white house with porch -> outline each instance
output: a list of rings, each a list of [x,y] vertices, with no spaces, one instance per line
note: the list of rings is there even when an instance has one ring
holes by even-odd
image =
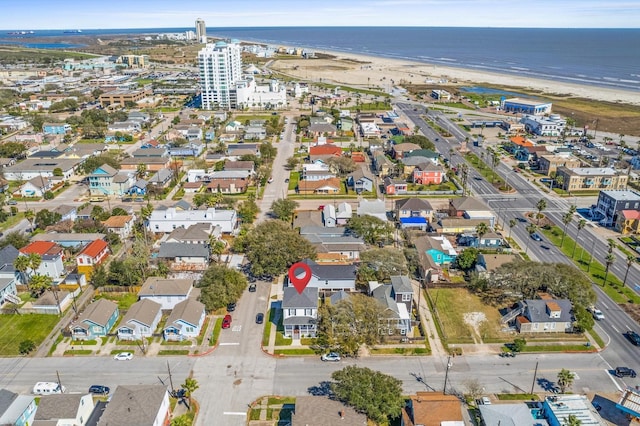
[[[316,337],[318,313],[318,288],[311,287],[307,287],[300,293],[293,287],[285,287],[284,291],[282,303],[284,333],[282,334],[287,338]]]

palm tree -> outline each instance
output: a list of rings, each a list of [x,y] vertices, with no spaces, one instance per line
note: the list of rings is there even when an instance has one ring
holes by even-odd
[[[610,253],[605,257],[605,265],[606,265],[604,281],[603,286],[606,286],[607,279],[610,267],[615,261],[616,259],[614,255]]]
[[[569,414],[565,419],[563,423],[563,426],[580,426],[582,425],[582,421],[575,415],[573,414]]]
[[[489,230],[489,228],[486,223],[482,222],[476,226],[476,232],[478,236],[478,247],[479,247],[483,236],[487,234]]]
[[[33,272],[38,269],[42,262],[42,258],[39,254],[35,253],[29,253],[27,257],[29,260],[29,267],[32,271]]]
[[[573,214],[569,212],[568,212],[563,215],[562,220],[562,221],[564,225],[564,230],[562,238],[560,247],[562,248],[563,247],[563,243],[566,236],[567,230],[568,225],[570,224],[573,218]]]
[[[191,400],[193,392],[195,392],[199,387],[197,380],[189,377],[187,377],[184,382],[181,386],[185,391],[185,396],[188,398],[189,402],[190,407],[191,405]]]
[[[14,261],[14,268],[20,273],[22,277],[22,281],[24,282],[28,290],[29,288],[28,280],[28,276],[26,273],[30,266],[29,257],[21,255],[17,257]]]
[[[516,219],[511,219],[509,222],[509,234],[508,238],[511,239],[511,236],[512,228],[516,226],[517,224],[517,223]]]
[[[577,230],[576,239],[574,243],[574,247],[572,253],[572,260],[574,257],[575,253],[579,236],[580,232],[586,225],[586,220],[584,219],[580,219],[577,225]]]
[[[53,279],[47,275],[35,274],[31,279],[31,285],[30,283],[31,290],[34,295],[41,295],[47,290],[51,288],[53,284]]]
[[[612,254],[614,249],[616,245],[615,241],[613,239],[609,239],[607,240],[608,246],[608,254]]]
[[[574,380],[574,374],[570,371],[566,369],[562,369],[557,376],[557,381],[559,388],[560,386],[561,393],[565,393],[565,389],[571,388]]]
[[[538,201],[536,205],[536,209],[538,210],[537,217],[537,221],[536,225],[540,226],[539,225],[539,222],[542,216],[542,211],[544,211],[546,209],[547,205],[547,203],[545,199],[543,198]]]
[[[35,218],[35,212],[32,210],[26,210],[24,214],[26,220],[28,220],[30,224],[31,229],[33,230],[33,226]]]
[[[626,282],[629,271],[631,266],[632,266],[636,259],[635,256],[631,255],[627,255],[626,261],[627,265],[627,269],[626,269],[623,281],[623,286],[626,285]]]
[[[537,226],[535,224],[531,223],[526,227],[526,229],[530,237],[534,234],[537,230]],[[527,255],[529,242],[531,238],[529,238],[527,241],[526,247],[525,250],[525,255],[526,253]]]

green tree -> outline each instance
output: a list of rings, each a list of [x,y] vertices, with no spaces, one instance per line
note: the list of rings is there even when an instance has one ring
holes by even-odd
[[[573,309],[575,320],[574,327],[574,331],[578,333],[582,333],[593,328],[595,322],[593,317],[591,313],[583,306],[579,304],[573,305]]]
[[[509,222],[509,233],[508,238],[511,239],[511,236],[512,230],[517,224],[517,223],[516,219],[510,219]]]
[[[465,271],[472,269],[475,265],[477,261],[479,253],[479,250],[473,247],[463,249],[460,253],[456,258],[455,262],[457,266],[461,269]]]
[[[629,254],[626,258],[626,263],[627,267],[625,273],[623,281],[623,287],[624,285],[625,287],[628,274],[631,267],[635,262],[636,261],[636,257],[633,255]]]
[[[294,200],[284,198],[276,200],[272,203],[271,209],[275,217],[287,223],[291,223],[293,219],[294,214],[299,205],[299,203]]]
[[[391,276],[401,275],[405,275],[409,272],[405,256],[402,251],[391,248],[383,247],[385,248],[373,248],[360,253],[360,263],[357,274],[357,282],[361,285],[365,285],[370,281],[389,282]]]
[[[525,338],[516,338],[513,343],[512,346],[514,352],[522,352],[526,346],[527,343]]]
[[[31,292],[35,295],[41,295],[47,290],[51,288],[53,284],[53,280],[50,276],[46,275],[36,274],[31,278],[30,287]]]
[[[95,266],[91,274],[90,282],[95,288],[99,288],[107,285],[109,282],[108,272],[103,264]]]
[[[399,416],[405,403],[402,390],[402,382],[395,378],[373,370],[356,366],[348,366],[332,373],[333,382],[331,388],[336,398],[360,412],[366,414],[368,418],[378,423],[384,423]]]
[[[220,262],[220,259],[222,254],[226,248],[227,245],[226,245],[224,241],[218,240],[214,240],[216,241],[210,241],[209,245],[211,254],[216,256],[218,262]]]
[[[537,221],[536,223],[539,227],[539,222],[542,217],[543,217],[542,213],[547,207],[547,203],[545,199],[544,198],[539,200],[536,204],[536,208],[538,212],[536,216]]]
[[[251,265],[251,273],[256,276],[274,276],[284,273],[294,263],[307,258],[316,259],[316,251],[309,241],[302,237],[299,233],[283,222],[278,220],[267,220],[254,227],[245,236],[239,236],[238,241],[234,246],[244,251]]]
[[[413,143],[419,145],[423,149],[432,150],[430,151],[435,151],[435,147],[434,143],[429,140],[426,136],[420,135],[412,135],[404,138],[403,141],[405,143]]]
[[[30,226],[33,230],[34,220],[36,216],[34,211],[29,209],[30,210],[26,210],[24,214],[25,219],[30,223]]]
[[[25,144],[17,142],[6,142],[0,145],[0,157],[9,158],[20,158],[24,157],[27,150]]]
[[[610,267],[615,261],[616,260],[615,256],[611,253],[609,253],[605,258],[605,274],[604,279],[603,286],[606,286],[609,271]]]
[[[249,198],[241,203],[237,209],[238,215],[244,224],[249,224],[253,223],[259,211],[260,211],[255,199]]]
[[[572,252],[572,259],[574,258],[580,233],[581,230],[585,227],[587,223],[585,219],[580,219],[577,225],[577,229],[576,238]]]
[[[296,169],[299,163],[299,159],[297,157],[293,156],[287,159],[285,167],[288,170],[292,170]]]
[[[170,426],[192,426],[193,422],[193,421],[189,416],[188,414],[184,414],[173,418],[171,421]]]
[[[327,164],[331,170],[339,176],[344,176],[349,173],[355,171],[358,166],[351,158],[342,156],[340,157],[333,157],[327,160]]]
[[[189,406],[191,406],[192,398],[193,393],[198,389],[199,389],[199,385],[196,379],[189,377],[187,377],[181,387],[185,392],[185,396],[188,398],[189,402]]]
[[[563,422],[563,426],[581,426],[582,422],[577,416],[573,414],[569,414],[565,419]]]
[[[260,145],[259,150],[262,158],[267,161],[271,161],[275,157],[277,153],[277,149],[269,142],[265,142],[261,144]]]
[[[348,220],[347,227],[349,229],[362,238],[363,238],[366,243],[373,244],[390,240],[392,239],[393,229],[391,224],[376,217],[367,215],[363,215],[361,216],[355,216]]]
[[[147,173],[147,165],[144,163],[139,163],[136,169],[136,177],[140,179],[145,177]]]
[[[570,212],[568,212],[563,215],[562,220],[564,227],[563,234],[560,247],[563,247],[563,243],[566,236],[567,230],[568,225],[570,224],[573,218],[573,214]]]
[[[208,311],[213,311],[224,307],[230,303],[235,302],[240,298],[247,286],[247,279],[241,272],[219,264],[212,264],[203,275],[197,285],[201,290],[200,300],[205,306]]]
[[[60,213],[50,211],[47,209],[42,209],[36,214],[35,219],[35,223],[37,227],[43,230],[47,227],[55,224],[61,221],[62,217]]]
[[[36,348],[36,344],[31,340],[27,339],[20,342],[19,347],[19,353],[23,355],[27,355],[32,352]]]
[[[22,280],[29,289],[29,281],[27,272],[30,266],[30,261],[28,257],[29,256],[19,255],[14,261],[13,265],[16,271],[17,271],[21,274]]]
[[[29,238],[27,235],[17,231],[11,232],[5,235],[0,241],[0,249],[10,245],[18,249],[22,248],[29,244]]]
[[[566,390],[572,387],[574,380],[574,374],[570,371],[566,369],[561,369],[557,376],[557,383],[560,388],[561,393],[565,393]]]

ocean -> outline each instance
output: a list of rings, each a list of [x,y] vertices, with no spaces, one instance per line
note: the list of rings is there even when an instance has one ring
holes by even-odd
[[[505,28],[395,27],[245,27],[241,28],[206,28],[209,37],[232,38],[263,43],[356,53],[391,58],[532,77],[626,90],[640,91],[640,56],[637,51],[640,44],[640,29],[549,29]],[[66,36],[66,43],[74,44],[74,37],[125,34],[135,35],[186,31],[194,28],[156,28],[152,29],[88,29],[79,34],[65,34],[60,30],[37,31],[33,34],[16,36],[0,35],[0,44],[6,40],[27,44],[30,38],[57,37]],[[41,48],[51,48],[50,42]]]

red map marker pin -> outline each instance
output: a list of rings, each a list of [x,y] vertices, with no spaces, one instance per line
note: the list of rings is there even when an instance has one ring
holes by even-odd
[[[299,262],[292,265],[289,269],[288,274],[289,280],[293,285],[296,289],[300,295],[304,290],[312,277],[312,273],[310,268],[307,264],[302,262]],[[302,277],[298,278],[295,272],[301,269],[304,271],[304,275]]]

